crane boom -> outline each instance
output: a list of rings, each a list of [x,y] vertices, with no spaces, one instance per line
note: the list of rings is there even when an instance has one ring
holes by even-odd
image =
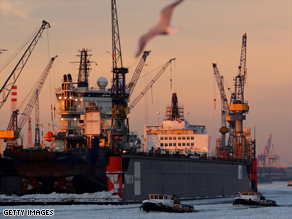
[[[18,129],[20,132],[26,122],[31,113],[31,112],[37,101],[41,90],[48,75],[54,61],[57,56],[53,57],[52,57],[49,62],[39,79],[35,88],[26,106],[18,123]]]
[[[174,58],[173,58],[168,61],[168,62],[164,64],[162,68],[155,76],[151,81],[144,89],[140,94],[131,104],[129,108],[132,109],[135,107],[135,106],[139,101],[145,94],[150,88],[157,80],[162,74],[166,69],[170,63],[174,60],[176,59]]]
[[[221,98],[222,106],[222,114],[221,127],[226,127],[226,116],[230,114],[229,111],[229,106],[226,94],[224,88],[223,80],[223,76],[220,76],[219,69],[218,71],[217,65],[216,63],[212,63],[213,67],[214,74],[216,79],[220,94]]]
[[[126,108],[127,102],[126,104],[125,83],[125,74],[128,73],[128,69],[123,67],[122,60],[121,48],[119,32],[118,20],[116,4],[116,0],[111,0],[112,11],[112,50],[113,72],[113,83],[111,91],[112,95],[112,102],[113,108],[118,105],[123,105],[124,108]]]
[[[130,91],[129,98],[130,98],[133,92],[138,80],[143,69],[144,65],[146,61],[147,56],[149,55],[151,51],[144,51],[144,52],[139,62],[131,79],[128,85],[127,86],[127,87]]]
[[[235,79],[235,104],[239,103],[242,104],[244,103],[244,85],[245,81],[246,65],[246,50],[247,34],[245,33],[242,38],[242,43],[240,59],[240,64],[238,68],[238,74],[236,78]]]
[[[10,93],[12,88],[20,75],[33,50],[41,36],[44,30],[45,29],[50,28],[50,24],[44,20],[43,20],[42,24],[40,28],[37,32],[35,36],[23,55],[17,64],[8,78],[2,87],[0,91],[1,96],[0,103],[0,110],[6,101]]]
[[[269,135],[269,136],[267,148],[267,152],[265,153],[269,154],[270,153],[271,143],[272,138],[272,134]]]
[[[226,116],[228,116],[230,115],[229,106],[226,94],[224,88],[223,80],[223,76],[220,76],[220,74],[216,63],[212,63],[213,67],[214,74],[216,79],[220,94],[221,100],[221,128],[219,128],[220,133],[221,131],[222,137],[222,147],[224,151],[225,149],[225,135],[229,130],[229,134],[230,132],[231,125],[229,123],[229,129],[227,128],[226,123]],[[232,135],[229,135],[229,136],[230,137]]]

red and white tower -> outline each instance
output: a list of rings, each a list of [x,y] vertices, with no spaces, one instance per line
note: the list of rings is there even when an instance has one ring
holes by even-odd
[[[12,86],[11,93],[11,115],[13,114],[13,110],[14,112],[17,108],[17,86],[13,85],[15,86]]]

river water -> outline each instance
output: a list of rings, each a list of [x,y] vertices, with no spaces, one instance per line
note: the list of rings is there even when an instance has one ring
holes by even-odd
[[[233,198],[228,198],[209,199],[186,201],[181,202],[184,204],[193,204],[196,212],[190,213],[185,213],[145,212],[140,210],[140,204],[122,205],[81,205],[47,206],[0,206],[0,218],[15,218],[12,216],[4,216],[4,210],[6,209],[5,214],[7,214],[7,209],[9,210],[22,210],[22,213],[18,211],[18,214],[24,216],[18,216],[17,218],[40,218],[40,217],[29,216],[37,213],[37,211],[41,211],[51,215],[49,218],[82,218],[89,219],[93,218],[110,219],[122,219],[135,218],[148,219],[165,218],[169,219],[200,218],[215,218],[217,219],[236,218],[240,219],[247,218],[257,219],[255,218],[272,219],[280,218],[287,219],[292,219],[292,187],[287,187],[287,182],[280,182],[282,181],[269,184],[258,184],[258,190],[268,199],[276,200],[278,207],[239,206],[232,206]]]

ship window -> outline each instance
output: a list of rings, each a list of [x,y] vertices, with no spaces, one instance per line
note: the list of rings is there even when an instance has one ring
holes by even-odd
[[[194,143],[191,143],[191,146],[194,146]]]
[[[173,143],[173,146],[176,146],[176,143]]]
[[[178,140],[181,140],[181,137],[178,137]]]
[[[194,140],[194,137],[192,135],[191,140]]]
[[[151,195],[151,199],[154,199],[154,197],[155,196]]]
[[[178,143],[178,146],[181,146],[181,143]]]
[[[172,137],[169,137],[169,140],[172,140]]]
[[[159,196],[155,195],[155,199],[158,199],[158,197]]]
[[[163,137],[160,137],[160,140],[163,140]]]
[[[183,135],[182,139],[185,140],[185,137]]]
[[[190,143],[187,143],[187,146],[190,146]]]
[[[172,146],[172,143],[169,143],[169,146]]]
[[[165,137],[165,140],[168,140],[168,137]]]
[[[163,146],[163,143],[160,143],[160,146]]]
[[[185,143],[182,143],[182,146],[185,146]]]
[[[173,137],[173,140],[176,140],[176,137]]]
[[[164,196],[164,199],[168,199],[168,196]]]
[[[159,199],[163,199],[163,195],[159,195]]]
[[[191,137],[187,137],[187,140],[191,139],[189,138]]]

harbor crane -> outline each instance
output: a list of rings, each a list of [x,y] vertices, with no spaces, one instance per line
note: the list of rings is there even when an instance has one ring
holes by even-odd
[[[10,93],[12,88],[16,82],[22,71],[30,56],[38,41],[41,37],[44,30],[50,28],[50,24],[47,21],[43,20],[41,26],[36,33],[30,44],[13,70],[4,84],[0,90],[0,110],[6,101]]]
[[[171,62],[176,59],[174,58],[171,59],[163,65],[161,69],[155,76],[151,81],[138,96],[131,104],[129,108],[130,110],[134,108],[135,106],[139,101],[152,86],[158,79],[163,73]]]
[[[246,50],[247,34],[245,33],[242,38],[242,43],[240,59],[240,64],[238,68],[238,75],[234,79],[234,85],[235,87],[234,92],[231,96],[230,105],[229,104],[230,116],[225,117],[227,121],[234,121],[235,125],[235,128],[233,136],[233,148],[234,152],[238,158],[250,158],[250,149],[248,143],[247,143],[245,134],[243,132],[243,122],[246,118],[246,113],[250,112],[248,104],[244,100],[244,88],[246,72]]]
[[[258,167],[277,167],[279,164],[280,157],[277,154],[275,150],[274,145],[271,144],[272,138],[272,134],[269,135],[268,143],[260,153],[257,157],[258,163]]]
[[[116,2],[115,0],[111,0],[112,26],[112,52],[113,72],[113,82],[111,90],[112,102],[112,121],[110,149],[112,154],[119,154],[121,151],[130,149],[129,140],[129,124],[127,116],[128,111],[128,107],[126,95],[126,85],[125,83],[126,75],[128,72],[128,68],[123,68],[122,57],[120,39],[118,21]]]
[[[7,130],[14,130],[16,133],[15,137],[17,138],[22,129],[24,125],[28,119],[34,107],[38,101],[39,95],[51,68],[53,63],[57,56],[51,58],[45,69],[41,75],[27,104],[20,118],[18,124],[17,121],[18,109],[14,111],[9,124]],[[36,109],[36,120],[38,120],[38,109]],[[39,140],[39,131],[38,133],[38,137],[37,137],[39,142]],[[39,126],[35,127],[38,128],[38,127]],[[36,143],[40,143],[38,142],[36,142]]]
[[[212,63],[213,67],[213,69],[217,84],[219,89],[221,100],[221,128],[219,128],[219,131],[222,135],[222,151],[225,151],[226,144],[225,142],[226,138],[225,136],[227,132],[229,132],[230,129],[226,127],[226,116],[228,116],[230,115],[229,106],[226,94],[224,89],[223,76],[221,76],[216,63]]]
[[[258,167],[266,167],[266,158],[269,153],[271,145],[272,135],[271,133],[269,136],[268,143],[260,153],[257,157],[257,161]]]
[[[129,98],[130,98],[138,81],[139,78],[145,64],[147,58],[151,51],[144,51],[144,52],[139,62],[131,79],[129,83],[126,87],[130,91]]]

